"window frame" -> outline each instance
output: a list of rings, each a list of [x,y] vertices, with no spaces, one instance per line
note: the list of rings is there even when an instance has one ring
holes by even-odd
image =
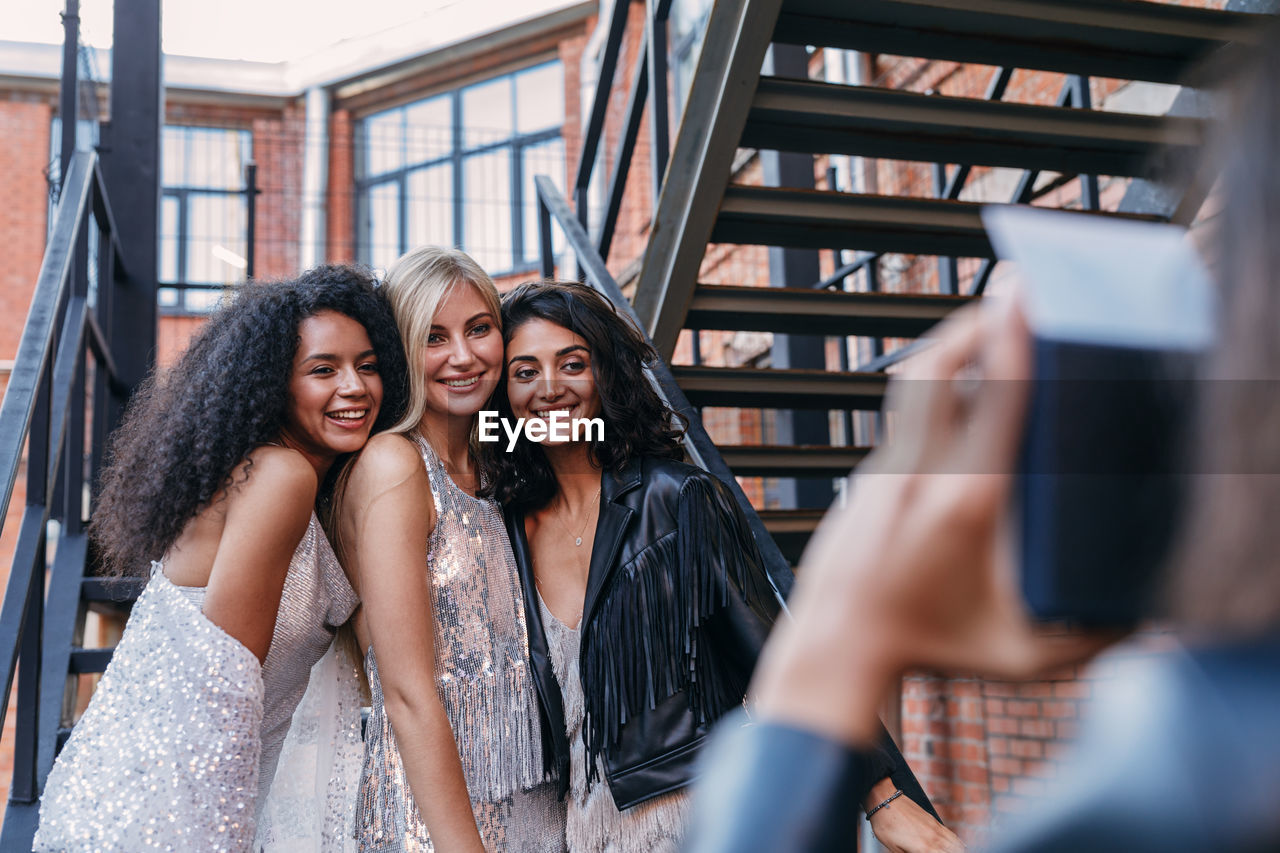
[[[188,230],[191,216],[190,201],[195,196],[228,197],[239,197],[247,230],[248,212],[248,201],[243,183],[243,166],[253,161],[254,139],[252,131],[243,127],[164,123],[161,136],[167,131],[219,132],[238,135],[244,153],[240,164],[241,186],[234,188],[222,188],[184,184],[168,185],[164,183],[163,153],[161,157],[161,195],[157,250],[157,307],[159,312],[166,315],[187,316],[206,316],[216,310],[217,302],[206,306],[190,307],[187,294],[194,292],[223,291],[245,279],[242,272],[237,282],[194,282],[190,280],[188,243],[193,239]],[[162,275],[164,266],[163,243],[170,235],[166,234],[163,211],[165,199],[175,199],[177,204],[176,232],[171,236],[175,243],[175,257],[176,281],[165,281]],[[176,304],[168,305],[161,301],[161,291],[171,290],[177,295]],[[241,237],[244,250],[248,251],[248,230]]]
[[[564,63],[556,56],[523,66],[363,115],[357,121],[354,140],[355,248],[358,261],[372,266],[376,254],[374,250],[371,195],[375,188],[391,184],[396,187],[397,232],[398,250],[392,253],[396,257],[409,250],[409,179],[412,174],[447,164],[450,169],[452,246],[460,246],[470,254],[476,254],[466,241],[465,167],[469,158],[502,150],[509,152],[508,175],[508,201],[509,255],[505,264],[485,271],[495,278],[529,272],[538,268],[537,246],[525,247],[525,177],[523,167],[525,151],[560,139],[563,158],[564,115],[552,128],[524,133],[519,131],[517,78],[552,65],[559,67],[561,88],[564,83]],[[468,89],[506,80],[509,88],[511,135],[467,147],[463,122],[463,95]],[[412,107],[439,98],[448,98],[450,121],[450,148],[448,153],[411,162],[407,162],[408,128],[405,118]],[[398,140],[402,152],[399,167],[370,176],[367,172],[370,145],[368,130],[370,120],[398,112],[402,123]]]

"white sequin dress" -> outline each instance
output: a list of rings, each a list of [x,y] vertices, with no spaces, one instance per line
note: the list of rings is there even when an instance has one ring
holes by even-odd
[[[429,540],[426,566],[432,597],[437,690],[452,727],[482,843],[490,853],[561,853],[564,849],[564,804],[558,801],[554,784],[545,782],[536,694],[528,664],[528,643],[522,596],[511,548],[497,503],[468,495],[451,481],[440,459],[423,439],[416,440],[428,473],[437,519]],[[384,705],[374,648],[365,657],[372,699],[356,818],[357,835],[362,851],[433,851],[429,835],[413,798]]]
[[[348,618],[358,603],[314,515],[288,569],[269,654],[261,667],[255,655],[202,614],[205,589],[174,586],[154,562],[152,578],[135,605],[112,660],[47,779],[34,850],[86,850],[247,851],[254,848],[256,822],[295,709],[306,689],[309,671],[330,646],[336,627]]]

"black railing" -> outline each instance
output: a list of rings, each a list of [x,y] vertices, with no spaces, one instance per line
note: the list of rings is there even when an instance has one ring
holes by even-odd
[[[594,246],[594,252],[604,259],[608,257],[641,124],[647,105],[650,122],[652,179],[656,200],[665,175],[670,146],[667,53],[668,48],[667,25],[672,0],[647,0],[645,23],[624,115],[624,123],[614,154],[604,206],[604,214]],[[585,232],[590,226],[590,185],[603,135],[609,101],[626,31],[631,0],[615,0],[603,49],[591,112],[587,119],[572,192],[578,222]],[[577,267],[580,278],[585,272],[580,260]]]
[[[12,372],[0,408],[0,530],[4,524],[26,453],[26,499],[0,615],[0,659],[5,697],[18,679],[12,785],[0,842],[2,850],[29,850],[36,823],[39,794],[54,758],[87,549],[87,488],[92,486],[101,463],[111,419],[127,395],[118,378],[106,330],[110,330],[113,292],[124,283],[122,253],[95,152],[77,152],[71,157]],[[57,537],[50,565],[50,521],[57,521]],[[96,254],[88,252],[90,229],[97,227]],[[96,264],[96,288],[90,288],[89,264]],[[50,570],[48,606],[45,601],[45,577]],[[0,728],[5,720],[6,706],[0,702]],[[45,649],[63,652],[45,657]]]
[[[703,426],[698,411],[690,403],[665,362],[660,360],[646,371],[656,390],[669,406],[686,420],[685,449],[692,462],[719,478],[730,490],[747,519],[764,558],[769,576],[780,599],[785,600],[791,589],[794,579],[790,565],[774,541]],[[551,223],[553,219],[561,228],[568,244],[576,256],[585,281],[600,292],[641,331],[643,326],[582,225],[549,178],[540,175],[534,180],[537,192],[544,276],[554,275],[554,267],[548,268],[551,258]]]

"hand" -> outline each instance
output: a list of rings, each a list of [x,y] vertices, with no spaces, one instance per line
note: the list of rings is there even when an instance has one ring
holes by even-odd
[[[790,608],[795,620],[779,626],[762,657],[755,684],[761,716],[808,727],[852,743],[870,740],[876,731],[875,709],[884,690],[905,668],[915,666],[1024,679],[1096,653],[1112,637],[1080,636],[1045,630],[1030,620],[1016,583],[1006,529],[1006,513],[1031,376],[1029,337],[1017,306],[1008,303],[959,313],[940,329],[934,345],[912,360],[907,371],[890,385],[890,405],[897,413],[891,445],[872,454],[851,483],[852,498],[847,507],[827,514],[804,554]],[[969,382],[966,376],[975,371],[982,379]]]
[[[875,812],[870,819],[871,827],[878,841],[891,853],[962,853],[965,848],[956,835],[906,795],[898,797],[891,803]],[[892,782],[887,777],[873,786],[866,802],[866,808],[870,809],[883,802],[897,790]]]

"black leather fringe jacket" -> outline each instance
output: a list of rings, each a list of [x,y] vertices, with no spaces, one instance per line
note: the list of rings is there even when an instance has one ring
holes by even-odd
[[[593,777],[599,754],[616,807],[623,809],[684,786],[692,780],[696,753],[712,725],[725,713],[741,706],[756,659],[781,606],[746,521],[727,489],[715,477],[695,467],[669,459],[646,457],[602,475],[601,501],[580,628],[580,673],[585,695],[584,740]],[[523,514],[508,513],[507,525],[524,590],[532,667],[542,712],[544,751],[549,775],[558,778],[562,797],[569,783],[569,750],[560,691],[552,669],[539,608]]]

